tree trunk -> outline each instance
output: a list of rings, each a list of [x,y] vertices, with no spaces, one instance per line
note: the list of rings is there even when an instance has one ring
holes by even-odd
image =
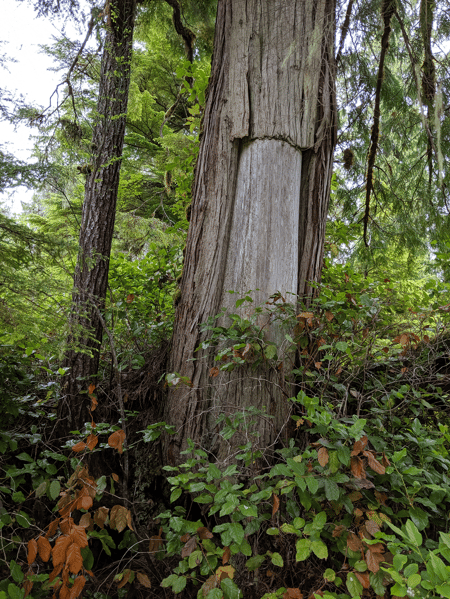
[[[312,295],[310,281],[318,281],[321,273],[324,237],[336,134],[334,46],[335,22],[335,0],[219,0],[213,61],[204,119],[201,145],[196,170],[180,302],[177,308],[170,369],[190,379],[192,387],[170,389],[165,419],[176,427],[177,434],[167,441],[167,463],[175,463],[190,437],[219,460],[229,459],[232,448],[215,432],[215,420],[220,413],[233,414],[251,406],[265,409],[273,418],[261,418],[256,425],[261,448],[273,443],[287,421],[289,410],[283,378],[279,372],[256,371],[244,367],[211,379],[208,372],[214,364],[210,354],[195,350],[200,342],[199,325],[218,313],[222,307],[234,308],[235,299],[228,291],[245,292],[258,289],[255,303],[261,303],[276,291]]]
[[[106,295],[110,254],[115,218],[116,204],[126,120],[136,0],[110,0],[104,49],[102,59],[96,124],[93,136],[93,164],[89,166],[86,183],[79,243],[79,252],[74,278],[74,287],[70,320],[71,330],[64,366],[69,368],[62,385],[62,398],[58,404],[59,430],[64,435],[71,430],[82,428],[85,422],[90,421],[88,387],[94,381],[98,370],[102,331],[100,319],[93,303],[103,309]]]

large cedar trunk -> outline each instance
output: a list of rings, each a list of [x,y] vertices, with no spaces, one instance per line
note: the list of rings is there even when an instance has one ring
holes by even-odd
[[[126,120],[136,0],[110,0],[106,34],[102,59],[96,124],[93,136],[93,162],[86,182],[79,242],[79,252],[74,278],[74,288],[70,321],[71,333],[69,340],[69,348],[63,365],[69,368],[62,385],[62,398],[58,404],[59,432],[66,435],[70,430],[79,429],[90,419],[89,412],[90,403],[87,392],[97,373],[99,364],[99,355],[102,338],[102,326],[96,307],[102,311],[106,295],[110,254],[115,218],[115,213]]]
[[[175,463],[190,438],[212,454],[212,459],[225,460],[230,458],[230,447],[216,432],[214,423],[220,413],[232,414],[250,406],[264,408],[273,418],[260,418],[256,427],[261,447],[267,447],[274,442],[288,420],[289,408],[286,397],[289,393],[279,372],[255,371],[249,366],[210,379],[212,356],[196,350],[201,340],[199,325],[218,313],[222,307],[234,308],[235,298],[228,291],[244,292],[259,289],[255,300],[262,302],[277,291],[311,296],[309,281],[319,281],[322,265],[324,237],[336,133],[334,75],[335,0],[219,0],[213,61],[204,119],[200,152],[196,170],[180,302],[176,314],[170,370],[189,378],[193,387],[170,389],[165,419],[175,426],[177,432],[166,445],[167,463]]]

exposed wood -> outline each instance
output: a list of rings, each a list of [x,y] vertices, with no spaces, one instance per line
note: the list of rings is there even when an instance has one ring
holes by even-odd
[[[221,460],[227,459],[228,445],[214,432],[215,417],[221,413],[231,414],[250,406],[266,409],[273,419],[260,419],[256,426],[262,446],[269,446],[284,427],[289,412],[282,373],[242,369],[210,379],[207,372],[213,364],[211,355],[194,351],[200,342],[199,325],[235,301],[227,292],[231,288],[242,291],[259,288],[258,299],[265,299],[277,290],[309,295],[313,293],[307,281],[318,281],[321,272],[325,223],[328,204],[336,126],[334,80],[334,0],[219,0],[214,53],[203,126],[202,139],[193,188],[192,209],[181,288],[181,300],[177,309],[170,370],[189,377],[193,388],[173,389],[169,395],[165,418],[177,427],[178,433],[166,448],[167,460],[175,462],[190,436]]]

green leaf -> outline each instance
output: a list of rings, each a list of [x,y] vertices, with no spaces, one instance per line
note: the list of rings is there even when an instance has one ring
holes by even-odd
[[[180,487],[176,487],[172,492],[170,496],[170,501],[171,503],[175,501],[180,497],[182,493],[182,489]]]
[[[177,579],[172,585],[172,589],[175,594],[180,593],[186,587],[187,579],[185,576],[179,576],[181,577],[177,577]]]
[[[240,548],[241,553],[247,557],[251,556],[252,554],[252,550],[250,545],[246,539],[244,538],[243,542],[241,544],[239,550]]]
[[[252,557],[246,562],[246,566],[249,571],[253,571],[261,566],[261,565],[264,561],[266,557],[265,555],[257,555]]]
[[[19,583],[23,583],[22,582],[24,578],[24,575],[20,566],[15,560],[11,560],[9,565],[10,569],[11,575],[15,582]]]
[[[84,547],[80,549],[83,560],[83,568],[87,570],[92,570],[92,569],[94,565],[94,556],[92,552],[89,548],[90,547]]]
[[[213,503],[213,498],[211,495],[205,494],[203,494],[193,499],[195,500],[192,501],[202,504],[206,504]]]
[[[415,544],[420,547],[422,544],[422,536],[416,526],[411,520],[407,520],[405,527],[409,540]]]
[[[12,583],[8,585],[8,595],[9,599],[23,599],[25,593],[24,589],[21,589],[14,584],[13,585]]]
[[[275,535],[279,535],[279,529],[274,527],[267,529],[266,533],[269,535],[273,536]]]
[[[313,476],[307,476],[306,478],[306,482],[309,490],[312,495],[316,494],[317,491],[319,486],[319,483],[317,478]]]
[[[323,511],[317,514],[314,518],[314,519],[312,523],[312,527],[317,531],[322,530],[325,525],[327,520],[327,516],[325,512]]]
[[[16,516],[16,520],[19,525],[24,528],[28,528],[31,524],[29,516],[23,512],[19,512]]]
[[[351,597],[357,597],[361,596],[363,589],[362,585],[357,578],[355,573],[349,572],[347,578],[346,585]]]
[[[191,569],[193,569],[197,567],[202,562],[203,556],[202,551],[198,549],[198,550],[193,551],[189,556],[188,561],[190,570]]]
[[[40,483],[38,487],[36,488],[35,493],[36,497],[39,498],[43,496],[46,492],[47,486],[47,481],[42,481],[44,482]]]
[[[408,510],[410,517],[412,521],[417,527],[419,531],[421,531],[428,527],[429,521],[428,516],[421,508],[415,507]]]
[[[59,496],[61,487],[59,481],[55,480],[53,480],[50,485],[49,488],[49,492],[52,499],[55,500]]]
[[[222,474],[218,467],[214,464],[210,463],[208,467],[208,477],[212,478],[213,479],[220,479],[222,478]]]
[[[325,479],[324,484],[325,490],[325,494],[328,500],[331,501],[337,501],[339,498],[340,493],[338,485],[335,482],[328,479]]]
[[[350,461],[351,455],[350,449],[346,446],[339,446],[337,449],[337,455],[339,460],[343,465],[348,466],[350,465]]]
[[[436,586],[436,591],[442,596],[448,599],[450,599],[450,585],[448,584],[443,584],[445,585],[440,585]]]
[[[206,597],[204,595],[202,589],[199,590],[198,598],[204,599],[222,599],[223,597],[223,592],[219,589],[216,588],[209,591]]]
[[[279,553],[275,552],[273,554],[272,552],[271,559],[272,563],[276,566],[283,567],[284,563],[282,556]]]
[[[221,588],[224,594],[224,599],[242,599],[243,597],[242,591],[238,588],[236,584],[229,578],[225,578],[225,579],[221,581]]]
[[[243,528],[242,525],[236,522],[232,522],[229,526],[229,530],[231,538],[235,541],[237,545],[241,545],[244,539],[245,533]]]
[[[402,554],[396,554],[393,559],[393,565],[394,569],[398,572],[401,571],[408,560],[407,556]]]
[[[272,359],[276,357],[277,353],[277,349],[276,345],[270,344],[268,345],[267,345],[264,351],[265,357],[268,359]]]
[[[430,560],[432,568],[437,576],[444,582],[448,582],[450,575],[450,568],[447,568],[444,563],[439,557],[432,553],[430,553]]]
[[[327,559],[328,557],[328,550],[326,545],[323,541],[319,540],[314,540],[312,541],[311,542],[311,549],[314,553],[319,559]]]
[[[337,350],[342,351],[346,351],[348,346],[347,342],[339,341],[335,344]]]
[[[328,581],[328,582],[332,582],[335,580],[336,576],[336,574],[334,570],[329,568],[327,568],[324,573],[323,575],[324,579]]]
[[[281,527],[282,532],[286,534],[300,534],[300,531],[294,526],[290,524],[286,523],[284,523]]]
[[[421,575],[417,573],[415,573],[408,577],[407,582],[407,586],[412,589],[419,585],[421,581]]]
[[[23,503],[25,500],[26,499],[24,495],[21,491],[18,491],[12,494],[12,500],[17,503]]]
[[[296,543],[296,561],[303,561],[307,559],[311,553],[311,541],[308,539],[299,539]]]
[[[367,563],[363,560],[358,560],[353,566],[354,569],[359,572],[365,572],[367,569]]]

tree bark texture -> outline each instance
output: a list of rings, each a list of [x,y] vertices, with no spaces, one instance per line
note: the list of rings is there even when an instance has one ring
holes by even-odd
[[[250,406],[264,408],[273,418],[261,418],[256,426],[261,447],[268,447],[282,430],[289,412],[284,381],[280,373],[242,367],[211,379],[208,371],[214,364],[212,356],[195,350],[200,342],[199,325],[225,307],[234,309],[236,299],[228,291],[245,292],[258,289],[255,304],[263,302],[276,291],[311,296],[310,282],[319,280],[322,266],[324,237],[336,133],[334,70],[335,0],[219,0],[213,61],[205,111],[201,144],[196,170],[180,302],[177,308],[170,369],[190,378],[193,387],[170,389],[165,418],[176,427],[177,434],[167,441],[167,462],[177,462],[190,437],[220,460],[227,460],[231,449],[215,430],[215,420],[220,413],[232,414]]]
[[[110,254],[115,218],[115,213],[126,120],[136,0],[110,0],[101,70],[97,108],[97,120],[93,135],[93,162],[86,182],[79,242],[79,252],[74,278],[74,287],[70,320],[71,332],[68,351],[63,365],[69,368],[62,385],[62,396],[58,408],[60,431],[66,434],[71,430],[82,428],[85,422],[90,422],[88,388],[97,375],[102,337],[102,326],[93,302],[102,310],[106,295]]]

